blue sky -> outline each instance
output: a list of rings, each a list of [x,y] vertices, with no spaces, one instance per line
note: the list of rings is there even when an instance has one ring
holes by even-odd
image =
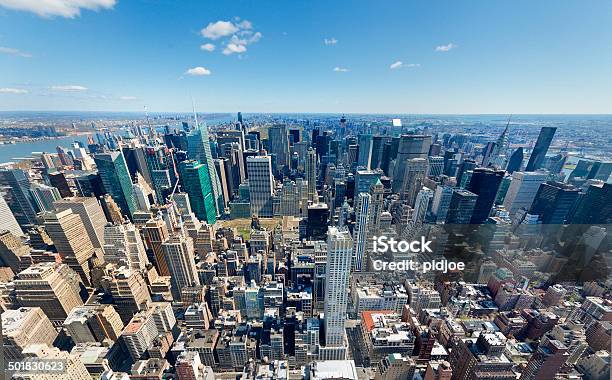
[[[484,1],[247,1],[77,0],[0,0],[0,110],[75,110],[142,111],[145,104],[150,111],[190,111],[192,96],[200,112],[280,112],[457,113],[612,113],[612,1],[544,0]]]

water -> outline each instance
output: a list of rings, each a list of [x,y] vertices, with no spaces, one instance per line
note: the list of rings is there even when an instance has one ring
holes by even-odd
[[[0,145],[0,163],[3,163],[13,161],[18,161],[23,158],[31,157],[33,152],[39,153],[42,152],[47,152],[56,153],[56,146],[60,146],[71,149],[74,141],[82,142],[86,147],[88,135],[83,135],[81,136],[73,136],[54,139],[23,142],[12,144],[6,144]]]

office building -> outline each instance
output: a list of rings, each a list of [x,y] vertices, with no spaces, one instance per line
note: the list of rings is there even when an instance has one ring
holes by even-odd
[[[105,304],[90,304],[77,307],[71,310],[63,325],[75,344],[93,342],[104,342],[105,340],[116,341],[124,327],[123,323],[120,316],[112,305]]]
[[[367,193],[360,193],[357,197],[355,212],[355,226],[353,232],[353,238],[354,244],[353,248],[352,271],[361,271],[365,260],[367,264],[366,249],[366,244],[370,244],[370,240],[367,240],[368,234],[368,229],[370,225],[371,211],[371,201],[372,197]]]
[[[4,360],[17,361],[24,359],[23,351],[30,345],[44,344],[50,346],[52,346],[58,334],[51,322],[43,310],[39,307],[21,307],[15,310],[7,310],[2,313],[2,340]]]
[[[514,215],[521,208],[528,210],[531,206],[541,184],[545,182],[547,178],[547,173],[542,171],[526,172],[521,172],[517,171],[512,174],[512,179],[504,200],[503,205],[510,215]]]
[[[128,222],[120,225],[107,225],[104,230],[104,246],[103,246],[105,262],[117,265],[117,267],[126,266],[133,270],[140,270],[145,269],[148,262],[144,245],[139,232],[133,224]]]
[[[217,210],[215,203],[215,197],[212,191],[209,171],[203,163],[191,160],[180,162],[179,167],[181,178],[181,187],[189,196],[191,207],[197,218],[210,224],[216,223]]]
[[[289,165],[289,137],[286,124],[276,124],[268,128],[268,138],[270,150],[270,154],[276,154],[276,163],[279,170],[284,167]]]
[[[104,153],[97,153],[94,157],[100,178],[106,193],[109,194],[124,214],[130,215],[137,210],[133,195],[132,183],[123,154],[119,151]]]
[[[177,235],[170,238],[162,244],[163,251],[168,265],[169,273],[171,277],[172,293],[175,299],[181,299],[182,288],[200,284],[195,262],[193,243],[192,238],[186,238],[182,235]]]
[[[407,160],[415,158],[420,158],[427,159],[428,154],[432,139],[431,136],[419,135],[401,135],[399,143],[398,150],[393,178],[393,183],[392,188],[393,192],[399,193],[401,189],[404,189],[404,183],[406,164]]]
[[[208,132],[208,127],[205,125],[196,125],[195,129],[189,133],[187,137],[188,145],[189,158],[196,161],[203,163],[208,170],[213,197],[215,201],[215,205],[218,217],[223,213],[223,200],[220,198],[223,196],[222,191],[216,172],[212,155]]]
[[[373,150],[373,136],[370,134],[361,134],[358,138],[359,147],[358,151],[358,155],[357,166],[365,168],[367,170],[371,169],[372,156]]]
[[[62,198],[57,188],[43,184],[37,183],[33,183],[31,186],[32,195],[38,207],[41,212],[50,211],[55,211],[53,203],[58,200]]]
[[[169,237],[169,233],[167,225],[161,217],[157,217],[154,219],[147,221],[144,227],[144,236],[147,247],[153,251],[154,263],[159,274],[163,276],[168,276],[169,274],[168,265],[163,250],[162,245]]]
[[[529,160],[525,169],[526,172],[534,171],[542,167],[547,152],[553,139],[555,133],[557,128],[555,127],[542,127],[534,147],[531,153]]]
[[[346,358],[346,336],[345,327],[348,299],[347,289],[349,285],[349,278],[353,247],[353,242],[348,231],[341,231],[334,227],[329,227],[327,245],[326,273],[325,277],[326,281],[324,309],[325,321],[325,347],[330,349],[329,354],[336,360],[341,360]]]
[[[81,217],[70,209],[53,213],[45,213],[44,220],[45,231],[52,240],[57,251],[62,258],[62,261],[79,274],[84,284],[91,285],[90,268],[90,259],[94,254],[94,248]]]
[[[306,155],[305,162],[305,176],[308,186],[308,201],[316,203],[318,202],[318,194],[316,189],[317,177],[317,156],[315,152],[312,148],[308,148]]]
[[[151,302],[151,297],[145,280],[141,271],[134,271],[125,267],[121,267],[112,271],[109,275],[102,278],[102,286],[112,297],[113,302],[124,324],[128,323],[134,314],[142,310],[146,309]]]
[[[540,185],[528,214],[534,215],[538,215],[538,220],[543,224],[563,224],[568,222],[568,218],[573,207],[579,196],[579,190],[570,185],[554,181],[549,181]]]
[[[36,217],[37,211],[36,204],[32,196],[31,190],[31,184],[28,176],[26,172],[20,169],[0,168],[0,191],[3,195],[5,200],[18,224],[23,228],[36,224]]]
[[[62,324],[72,309],[83,304],[83,302],[80,296],[79,277],[75,272],[66,265],[53,262],[44,262],[33,265],[19,273],[14,281],[16,299],[19,305],[27,307],[40,307],[49,319],[55,324]]]
[[[9,207],[4,198],[0,189],[0,214],[3,216],[0,220],[0,230],[4,230],[9,231],[16,236],[22,236],[23,232],[12,211]]]
[[[500,185],[505,173],[503,170],[496,170],[488,168],[476,168],[474,170],[467,189],[478,196],[476,202],[470,223],[475,224],[481,224],[489,217]]]
[[[67,198],[54,202],[55,209],[59,212],[71,209],[74,214],[78,214],[81,218],[81,219],[94,248],[101,248],[104,240],[104,228],[106,221],[103,210],[98,200],[93,197],[74,197],[70,198]]]
[[[271,156],[256,156],[247,158],[247,169],[249,180],[249,186],[251,214],[260,217],[273,217],[273,202],[272,198],[274,187],[274,180],[272,175]]]
[[[468,190],[458,189],[453,191],[450,201],[446,219],[446,224],[470,224],[478,196]]]

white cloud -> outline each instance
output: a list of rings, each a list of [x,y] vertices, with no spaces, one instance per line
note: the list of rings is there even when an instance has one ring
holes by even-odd
[[[457,47],[457,45],[452,43],[447,43],[449,44],[437,46],[435,49],[435,51],[442,52],[446,52]]]
[[[121,100],[125,101],[129,101],[136,100],[137,98],[133,96],[121,96],[120,99]]]
[[[14,48],[4,47],[0,46],[0,53],[9,54],[9,55],[13,55],[25,58],[31,58],[32,54],[25,52],[19,50]]]
[[[221,21],[221,20],[213,23],[209,23],[206,27],[201,30],[201,34],[205,37],[214,40],[231,35],[239,31],[239,27],[238,27],[229,21]],[[241,24],[245,22],[243,21]]]
[[[234,21],[218,21],[209,23],[207,27],[201,30],[202,36],[211,40],[221,40],[219,45],[223,45],[222,53],[225,55],[240,54],[246,52],[248,45],[259,41],[262,37],[262,33],[253,30],[253,24],[247,20],[242,20],[238,17],[234,17]],[[211,52],[215,50],[216,46],[211,43],[207,43],[200,46],[202,50]]]
[[[337,66],[333,68],[333,71],[336,72],[348,72],[349,70],[348,68],[340,67]]]
[[[24,89],[12,88],[0,88],[0,93],[11,94],[26,94],[30,91]]]
[[[403,68],[411,68],[420,67],[420,64],[416,63],[410,63],[406,64],[401,61],[396,61],[389,66],[389,68],[393,70]]]
[[[215,50],[215,45],[211,43],[205,43],[200,46],[201,49],[206,51],[211,52]]]
[[[237,43],[231,42],[224,48],[223,53],[225,55],[230,55],[236,53],[242,53],[246,51],[247,49],[245,45]]]
[[[75,92],[86,91],[87,89],[88,88],[80,85],[55,85],[57,86],[52,86],[51,89],[56,91]]]
[[[207,76],[211,74],[211,71],[208,69],[201,66],[199,66],[192,68],[188,69],[185,73],[186,74],[194,76]]]
[[[338,40],[333,37],[329,38],[325,38],[324,40],[324,44],[327,45],[336,45],[338,41]]]
[[[73,18],[80,15],[81,9],[95,10],[102,9],[110,9],[116,4],[116,0],[0,0],[0,6],[10,9],[15,10],[32,12],[42,17],[48,17],[59,16],[69,18]]]

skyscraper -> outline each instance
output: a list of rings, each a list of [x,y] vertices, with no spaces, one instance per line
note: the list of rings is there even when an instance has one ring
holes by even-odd
[[[427,158],[432,139],[432,136],[420,135],[402,135],[400,139],[393,177],[393,183],[392,188],[393,192],[400,192],[400,190],[404,188],[404,183],[406,164],[407,160],[415,158]]]
[[[276,154],[276,162],[279,170],[285,166],[289,165],[289,138],[286,124],[275,124],[268,129],[268,138],[270,149],[270,154]]]
[[[251,204],[250,207],[251,211],[251,215],[255,215],[261,217],[273,217],[273,203],[272,198],[274,186],[274,180],[272,175],[271,160],[271,156],[255,156],[247,158],[247,169],[249,180],[249,188]]]
[[[503,205],[510,215],[514,215],[520,208],[529,209],[536,195],[541,184],[545,182],[547,178],[547,173],[539,171],[535,172],[517,172],[512,173],[512,179],[504,200]]]
[[[106,221],[103,210],[98,200],[93,197],[74,197],[70,198],[67,198],[54,202],[55,209],[59,212],[69,209],[74,213],[79,215],[92,242],[94,248],[101,248],[103,244],[104,234],[104,228]]]
[[[606,183],[596,183],[588,186],[586,193],[581,199],[579,204],[572,218],[571,222],[575,224],[612,224],[612,184]]]
[[[137,210],[133,195],[132,182],[123,155],[120,151],[116,151],[105,153],[97,153],[94,158],[103,186],[106,191],[110,195],[120,208],[123,213],[131,216],[133,212]]]
[[[13,235],[18,236],[22,236],[23,232],[12,211],[7,204],[4,198],[0,192],[0,215],[2,215],[2,218],[0,218],[0,230],[6,230],[10,231]]]
[[[79,214],[74,213],[70,208],[66,210],[53,213],[46,213],[44,217],[45,230],[53,242],[55,247],[62,258],[62,261],[80,275],[82,280],[85,285],[90,285],[91,283],[89,259],[93,256],[94,250],[93,244],[88,234],[81,218]]]
[[[134,270],[138,270],[145,269],[148,262],[144,245],[139,232],[132,223],[128,223],[116,225],[107,225],[104,230],[104,256],[105,262],[114,264],[118,267],[123,266],[127,266]]]
[[[426,175],[428,162],[426,158],[413,158],[406,161],[404,172],[403,188],[401,192],[401,197],[408,202],[409,205],[413,206],[418,193],[421,189]]]
[[[471,220],[478,196],[472,192],[462,189],[457,189],[453,191],[450,201],[446,218],[446,224],[469,224]]]
[[[36,215],[37,211],[35,202],[30,191],[31,185],[28,175],[24,171],[20,169],[0,168],[0,193],[3,193],[4,198],[18,223],[23,228],[30,225],[36,224]]]
[[[39,210],[44,211],[54,211],[53,202],[62,198],[57,188],[43,184],[37,183],[31,184],[31,191],[34,199],[37,205]]]
[[[508,164],[506,168],[506,171],[511,174],[515,172],[516,171],[520,170],[524,157],[523,148],[519,147],[512,153],[508,161]]]
[[[215,199],[211,187],[209,172],[205,165],[197,161],[191,160],[180,162],[179,167],[181,178],[181,185],[183,190],[189,195],[189,199],[194,213],[199,219],[211,224],[215,223],[217,214],[215,204]]]
[[[476,168],[474,170],[467,189],[478,196],[470,223],[473,224],[479,224],[484,222],[489,216],[493,205],[501,182],[506,172],[502,170],[496,170],[488,168]]]
[[[353,246],[353,242],[348,231],[341,231],[334,227],[329,227],[327,243],[326,276],[325,301],[324,305],[325,327],[325,348],[329,350],[327,359],[344,359],[346,356],[345,331],[346,311],[347,313],[349,279]]]
[[[201,162],[205,164],[207,169],[208,169],[212,192],[214,197],[217,216],[221,215],[223,211],[223,202],[220,198],[222,195],[222,190],[218,180],[213,160],[208,133],[208,129],[206,125],[196,125],[195,129],[189,133],[187,137],[188,141],[188,148],[189,158]]]
[[[554,135],[556,131],[556,127],[542,127],[539,134],[538,138],[532,151],[527,165],[525,169],[526,172],[534,171],[542,167],[546,154],[553,139]]]
[[[365,253],[366,251],[366,244],[370,244],[370,241],[367,239],[369,223],[371,216],[371,196],[367,193],[359,193],[357,198],[355,212],[355,226],[353,232],[353,237],[354,245],[353,249],[352,270],[355,271],[361,271],[363,266],[363,262],[366,257]]]
[[[151,174],[153,188],[154,188],[158,204],[164,204],[167,198],[172,192],[176,184],[177,176],[175,164],[172,152],[169,148],[163,145],[157,145],[155,146],[148,146],[145,150],[145,158],[150,176]]]
[[[186,238],[181,234],[171,237],[165,242],[162,245],[163,250],[171,277],[172,292],[174,299],[180,299],[183,288],[195,285],[199,285],[200,283],[196,268],[194,254],[193,242],[191,238]]]
[[[40,344],[52,346],[58,334],[49,319],[40,307],[22,307],[16,310],[7,310],[2,313],[2,333],[3,355],[6,360],[18,361],[24,358],[23,353],[27,346],[32,345]]]
[[[567,222],[570,212],[578,198],[579,194],[579,190],[570,185],[554,181],[550,181],[541,184],[536,195],[529,211],[529,214],[539,216],[539,221],[543,224],[563,224]]]
[[[163,276],[168,276],[169,274],[168,265],[162,249],[162,244],[169,238],[169,230],[160,215],[154,219],[147,221],[144,227],[144,234],[146,243],[149,249],[153,250],[153,255],[158,273]]]
[[[83,304],[79,294],[79,276],[71,269],[67,265],[54,262],[46,262],[33,265],[19,273],[14,281],[16,299],[19,305],[29,307],[40,307],[46,315],[54,324],[61,325],[69,313],[73,308]]]
[[[318,200],[318,196],[316,188],[317,174],[317,157],[315,152],[312,148],[308,148],[305,161],[305,175],[308,186],[308,200],[316,203]]]
[[[358,138],[359,146],[358,155],[358,159],[357,166],[363,167],[367,169],[371,169],[372,156],[373,148],[373,136],[370,134],[361,134]]]

